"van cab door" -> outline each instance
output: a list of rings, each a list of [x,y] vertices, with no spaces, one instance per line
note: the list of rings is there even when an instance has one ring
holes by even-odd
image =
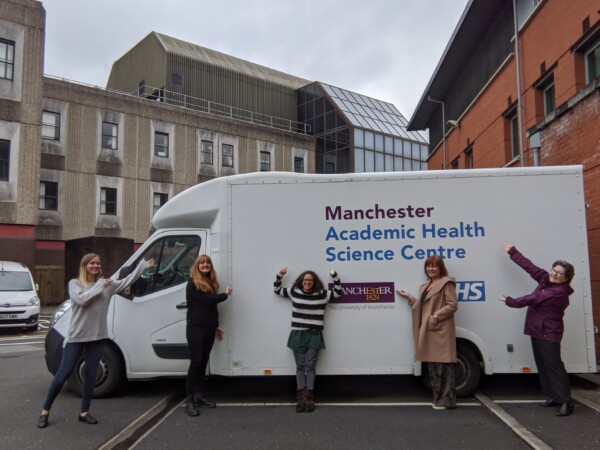
[[[186,375],[189,364],[189,353],[186,338],[186,310],[182,306],[186,299],[185,292],[192,265],[199,254],[207,252],[207,232],[196,230],[179,230],[162,233],[154,236],[137,252],[133,267],[142,259],[154,258],[156,262],[155,266],[146,271],[130,288],[115,296],[113,324],[114,339],[123,351],[129,378],[140,378],[169,375]]]

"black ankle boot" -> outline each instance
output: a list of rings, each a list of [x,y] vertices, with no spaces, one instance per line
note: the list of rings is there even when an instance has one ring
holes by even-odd
[[[574,409],[573,403],[570,400],[569,402],[561,404],[559,410],[554,414],[559,417],[563,417],[568,416],[572,414]]]
[[[198,408],[201,407],[210,408],[214,408],[216,407],[216,403],[207,399],[203,398],[202,395],[194,395],[193,400],[194,406]]]
[[[560,403],[556,401],[551,397],[545,401],[538,406],[544,407],[548,407],[559,406],[560,404]]]
[[[186,398],[185,407],[185,413],[189,416],[199,416],[200,412],[194,404],[193,398],[191,396]]]
[[[305,411],[305,409],[306,395],[305,397],[306,391],[303,389],[298,389],[297,392],[296,413],[301,413]]]
[[[307,389],[305,394],[306,402],[305,412],[310,413],[312,413],[315,409],[314,395],[314,391],[313,390],[309,390]]]

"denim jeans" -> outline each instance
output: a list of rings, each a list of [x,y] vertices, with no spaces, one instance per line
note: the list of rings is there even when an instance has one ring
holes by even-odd
[[[46,399],[43,406],[43,410],[50,410],[54,401],[68,378],[70,377],[81,354],[84,352],[85,361],[84,372],[84,380],[82,396],[81,412],[87,412],[89,409],[94,388],[97,372],[103,349],[105,344],[105,340],[98,340],[96,341],[69,343],[64,347],[60,366],[53,379],[49,387]]]
[[[318,349],[307,349],[306,351],[300,352],[294,352],[294,356],[296,364],[296,377],[297,389],[301,390],[302,389],[314,390],[316,375],[316,368],[319,351]]]

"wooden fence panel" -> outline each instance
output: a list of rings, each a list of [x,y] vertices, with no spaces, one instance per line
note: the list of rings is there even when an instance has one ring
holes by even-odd
[[[47,266],[35,266],[35,272],[34,279],[39,288],[38,292],[42,305],[57,305],[63,301],[66,297],[65,288],[65,270],[64,266],[52,265]]]

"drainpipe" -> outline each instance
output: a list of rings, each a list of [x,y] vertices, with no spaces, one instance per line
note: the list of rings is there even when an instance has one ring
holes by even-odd
[[[513,13],[514,19],[515,41],[515,47],[516,69],[517,75],[518,109],[519,132],[520,154],[521,166],[525,166],[524,155],[524,147],[523,124],[523,111],[521,91],[520,61],[519,44],[519,34],[516,4],[516,0],[513,0]]]
[[[541,140],[541,134],[539,131],[529,136],[529,141],[530,147],[533,153],[534,166],[540,166],[541,164],[540,156]]]

